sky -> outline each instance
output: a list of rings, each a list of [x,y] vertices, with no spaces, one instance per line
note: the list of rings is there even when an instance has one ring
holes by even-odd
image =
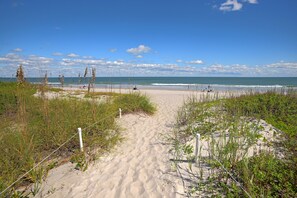
[[[60,75],[76,77],[83,74],[86,67],[96,68],[96,76],[212,76],[245,77],[297,77],[297,0],[291,0],[124,0],[0,0],[0,77],[11,77],[15,75],[18,66],[22,63],[27,77],[43,77],[47,71],[49,77],[55,77]]]

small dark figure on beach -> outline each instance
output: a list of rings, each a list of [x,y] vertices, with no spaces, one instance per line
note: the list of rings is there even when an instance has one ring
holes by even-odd
[[[207,92],[212,92],[214,90],[212,90],[210,85],[208,85]]]
[[[133,89],[133,90],[137,90],[137,89],[136,85]]]
[[[208,87],[203,89],[202,91],[205,92],[205,91],[208,92],[212,92],[214,90],[212,90],[210,85],[208,85]]]

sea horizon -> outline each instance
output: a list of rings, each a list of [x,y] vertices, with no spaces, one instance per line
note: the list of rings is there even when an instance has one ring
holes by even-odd
[[[257,90],[261,91],[292,88],[297,89],[297,77],[96,77],[94,87],[99,88],[131,88],[136,87],[144,89],[158,89],[181,90],[203,90],[207,89],[218,90]],[[64,77],[64,85],[72,87],[83,87],[87,85],[90,81],[90,77],[85,78],[73,77]],[[51,86],[55,86],[59,87],[61,84],[59,77],[49,77],[48,82]],[[42,83],[44,78],[38,77],[29,77],[25,79],[31,83],[37,84]],[[1,77],[0,81],[15,82],[17,78],[5,78]]]

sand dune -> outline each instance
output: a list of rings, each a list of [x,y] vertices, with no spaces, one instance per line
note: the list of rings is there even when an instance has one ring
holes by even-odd
[[[175,174],[171,169],[168,152],[169,146],[164,143],[163,138],[172,130],[177,110],[182,105],[184,100],[189,96],[197,93],[182,91],[168,91],[146,90],[142,92],[149,96],[156,105],[158,110],[155,115],[149,116],[142,114],[134,114],[124,115],[122,119],[118,119],[118,123],[124,130],[123,134],[125,139],[113,152],[101,158],[89,167],[87,171],[83,172],[75,170],[72,164],[68,163],[61,166],[49,172],[47,179],[42,185],[41,190],[37,197],[175,197],[179,196],[179,191],[183,191]]]

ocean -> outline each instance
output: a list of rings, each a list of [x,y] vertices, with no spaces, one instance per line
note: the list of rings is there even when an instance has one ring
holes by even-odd
[[[264,90],[287,89],[297,89],[297,77],[96,77],[95,87],[102,88],[131,88],[136,87],[139,89],[163,89],[186,90],[203,90],[207,89],[216,90]],[[82,78],[80,83],[78,77],[64,77],[64,85],[67,86],[77,87],[81,87],[88,84],[90,78]],[[53,86],[61,86],[58,78],[48,78],[49,83]],[[38,83],[42,82],[43,78],[27,78],[26,80],[32,83]],[[0,78],[0,81],[16,81],[16,78]]]

